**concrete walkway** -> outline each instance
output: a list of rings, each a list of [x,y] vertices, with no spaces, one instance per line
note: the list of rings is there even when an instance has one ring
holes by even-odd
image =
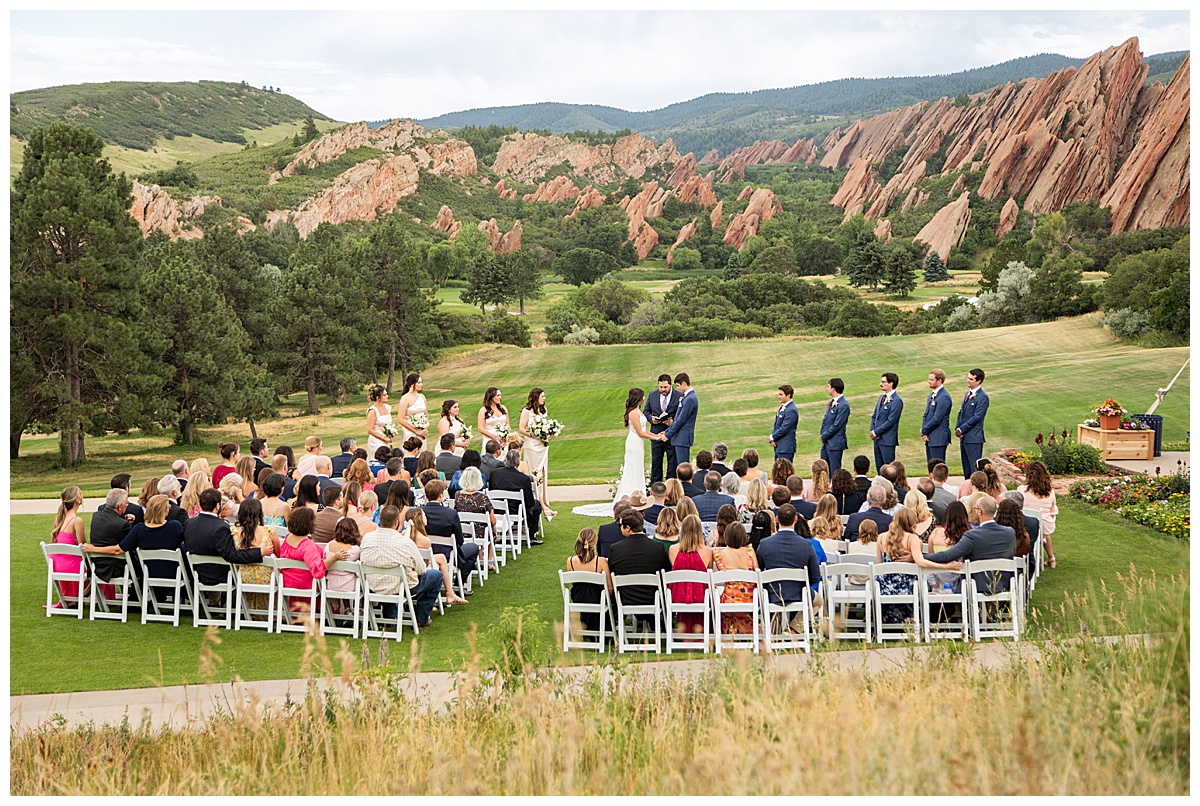
[[[30,730],[49,721],[64,719],[66,726],[119,724],[127,717],[132,726],[148,719],[151,726],[181,728],[199,723],[214,714],[245,706],[261,713],[265,709],[282,707],[285,702],[303,699],[310,684],[308,680],[296,679],[218,684],[18,696],[10,696],[10,728],[17,731]],[[926,645],[889,648],[822,652],[818,655],[786,654],[761,656],[776,674],[794,674],[809,671],[819,658],[822,664],[843,669],[877,672],[902,666],[910,660],[922,659],[933,649]],[[442,708],[455,701],[457,677],[444,671],[417,674],[403,685],[407,696],[430,708]],[[693,679],[719,659],[712,655],[685,660],[648,662],[630,665],[624,682],[631,683],[663,675]],[[983,668],[998,668],[1013,659],[1040,655],[1040,649],[1035,644],[996,642],[972,645],[974,661]],[[610,666],[575,666],[562,669],[569,681],[581,683],[590,675],[601,674],[611,679],[620,673]],[[318,691],[334,690],[345,696],[354,696],[354,690],[337,678],[312,681]]]
[[[1190,452],[1184,451],[1164,451],[1160,456],[1147,460],[1110,460],[1105,463],[1122,471],[1133,473],[1143,473],[1154,475],[1156,470],[1160,467],[1162,475],[1174,474],[1179,471],[1179,461],[1190,468]]]

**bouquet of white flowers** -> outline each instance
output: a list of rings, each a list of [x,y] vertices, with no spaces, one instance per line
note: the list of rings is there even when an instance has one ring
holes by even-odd
[[[472,438],[473,434],[470,426],[464,423],[461,429],[459,437],[460,440],[469,442]]]
[[[506,445],[510,431],[509,427],[505,422],[500,422],[495,425],[493,430],[497,435],[502,446]]]
[[[546,414],[535,414],[530,418],[528,426],[529,433],[536,438],[543,442],[547,442],[561,433],[563,429],[562,423],[555,419],[551,418]]]
[[[398,429],[393,423],[387,423],[380,426],[380,430],[384,435],[384,436],[390,440],[394,440],[398,434]]]
[[[410,425],[417,429],[427,429],[429,425],[429,420],[427,412],[416,412],[407,416],[406,418]]]

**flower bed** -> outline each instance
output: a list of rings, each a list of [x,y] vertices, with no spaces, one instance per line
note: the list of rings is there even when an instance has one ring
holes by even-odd
[[[1069,489],[1069,495],[1084,502],[1112,510],[1123,517],[1179,539],[1190,540],[1190,474],[1184,466],[1179,474],[1164,476],[1127,476],[1110,480],[1086,481],[1075,482]]]

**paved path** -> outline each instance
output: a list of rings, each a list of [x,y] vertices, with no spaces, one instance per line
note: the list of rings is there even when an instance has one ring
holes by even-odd
[[[305,679],[282,680],[20,696],[10,696],[10,728],[21,732],[62,717],[68,726],[88,724],[119,724],[127,717],[134,726],[148,719],[152,727],[182,728],[222,711],[228,712],[238,705],[261,710],[282,706],[286,701],[302,699],[309,685]],[[902,665],[911,658],[923,658],[932,647],[919,645],[892,648],[825,652],[820,655],[823,664],[875,672]],[[453,701],[456,691],[455,678],[448,672],[420,673],[405,684],[405,693],[429,707],[440,708]],[[629,666],[631,680],[669,673],[676,677],[694,678],[718,659],[712,657],[640,663]],[[1013,657],[1040,653],[1035,644],[992,642],[973,646],[975,662],[985,668],[997,668]],[[807,671],[815,662],[813,655],[783,654],[763,657],[778,673],[791,674]],[[611,677],[618,673],[612,667],[580,666],[565,668],[566,676],[581,684],[586,676],[598,673]],[[337,679],[313,681],[319,691],[331,689],[352,697],[353,689]]]
[[[1147,473],[1153,475],[1157,468],[1161,468],[1161,474],[1176,474],[1180,468],[1178,462],[1182,462],[1190,468],[1190,452],[1184,451],[1163,451],[1161,455],[1148,460],[1110,460],[1105,463],[1111,466],[1128,472]]]

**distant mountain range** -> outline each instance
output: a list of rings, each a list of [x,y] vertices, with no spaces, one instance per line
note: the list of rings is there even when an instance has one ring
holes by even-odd
[[[582,130],[618,131],[626,128],[638,131],[660,143],[670,136],[681,152],[693,151],[699,156],[715,147],[721,154],[761,139],[793,140],[803,136],[819,138],[836,126],[880,112],[942,97],[981,92],[1001,84],[1042,77],[1071,65],[1078,67],[1084,60],[1053,54],[1040,54],[946,75],[865,79],[850,78],[780,89],[768,89],[742,93],[713,93],[652,111],[635,112],[608,106],[561,103],[544,103],[465,110],[418,121],[428,128],[454,129],[464,126],[514,126],[521,130],[547,130],[559,134]],[[1168,81],[1186,54],[1185,50],[1146,57],[1148,80]]]

